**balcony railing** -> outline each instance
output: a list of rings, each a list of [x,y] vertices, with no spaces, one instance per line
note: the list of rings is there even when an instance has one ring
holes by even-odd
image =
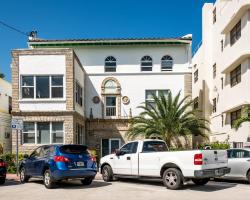
[[[116,116],[116,107],[106,107],[106,115],[107,117]]]

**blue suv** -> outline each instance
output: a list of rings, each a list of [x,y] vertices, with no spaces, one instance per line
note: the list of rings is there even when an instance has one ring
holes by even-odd
[[[89,153],[86,145],[45,145],[39,147],[32,152],[30,156],[26,155],[25,154],[24,159],[20,164],[19,170],[20,174],[20,179],[21,183],[28,182],[29,178],[34,177],[39,177],[43,178],[44,183],[45,187],[49,189],[54,187],[55,183],[58,181],[70,179],[81,179],[82,185],[90,185],[95,177],[97,170],[97,165],[95,159]]]

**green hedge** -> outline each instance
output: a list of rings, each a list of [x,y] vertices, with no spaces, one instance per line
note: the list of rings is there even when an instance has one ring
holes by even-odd
[[[0,155],[0,159],[1,157],[7,164],[7,173],[15,174],[16,172],[16,154],[12,154],[8,153],[6,154],[4,154]],[[23,154],[19,154],[19,164],[22,159],[23,161]]]
[[[204,147],[208,145],[211,146],[212,149],[229,149],[230,148],[230,144],[229,143],[225,143],[221,142],[223,143],[219,142],[211,142],[213,143],[204,144],[200,144],[198,148],[200,149],[204,149]]]

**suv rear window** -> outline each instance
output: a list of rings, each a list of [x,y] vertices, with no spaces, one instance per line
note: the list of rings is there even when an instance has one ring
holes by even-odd
[[[60,147],[60,151],[61,153],[70,154],[88,154],[87,147],[88,146],[82,145],[64,145]]]

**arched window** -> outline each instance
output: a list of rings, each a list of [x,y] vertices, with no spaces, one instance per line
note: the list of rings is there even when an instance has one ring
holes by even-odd
[[[105,72],[116,72],[116,59],[112,56],[108,56],[105,60]]]
[[[152,71],[153,61],[151,57],[149,56],[144,56],[143,58],[142,56],[141,63],[141,71]]]
[[[113,80],[110,80],[106,81],[106,82],[104,86],[104,92],[107,94],[112,94],[117,93],[117,85],[115,81]]]
[[[173,58],[171,56],[167,55],[166,55],[162,57],[161,62],[161,71],[172,71],[173,65]]]

